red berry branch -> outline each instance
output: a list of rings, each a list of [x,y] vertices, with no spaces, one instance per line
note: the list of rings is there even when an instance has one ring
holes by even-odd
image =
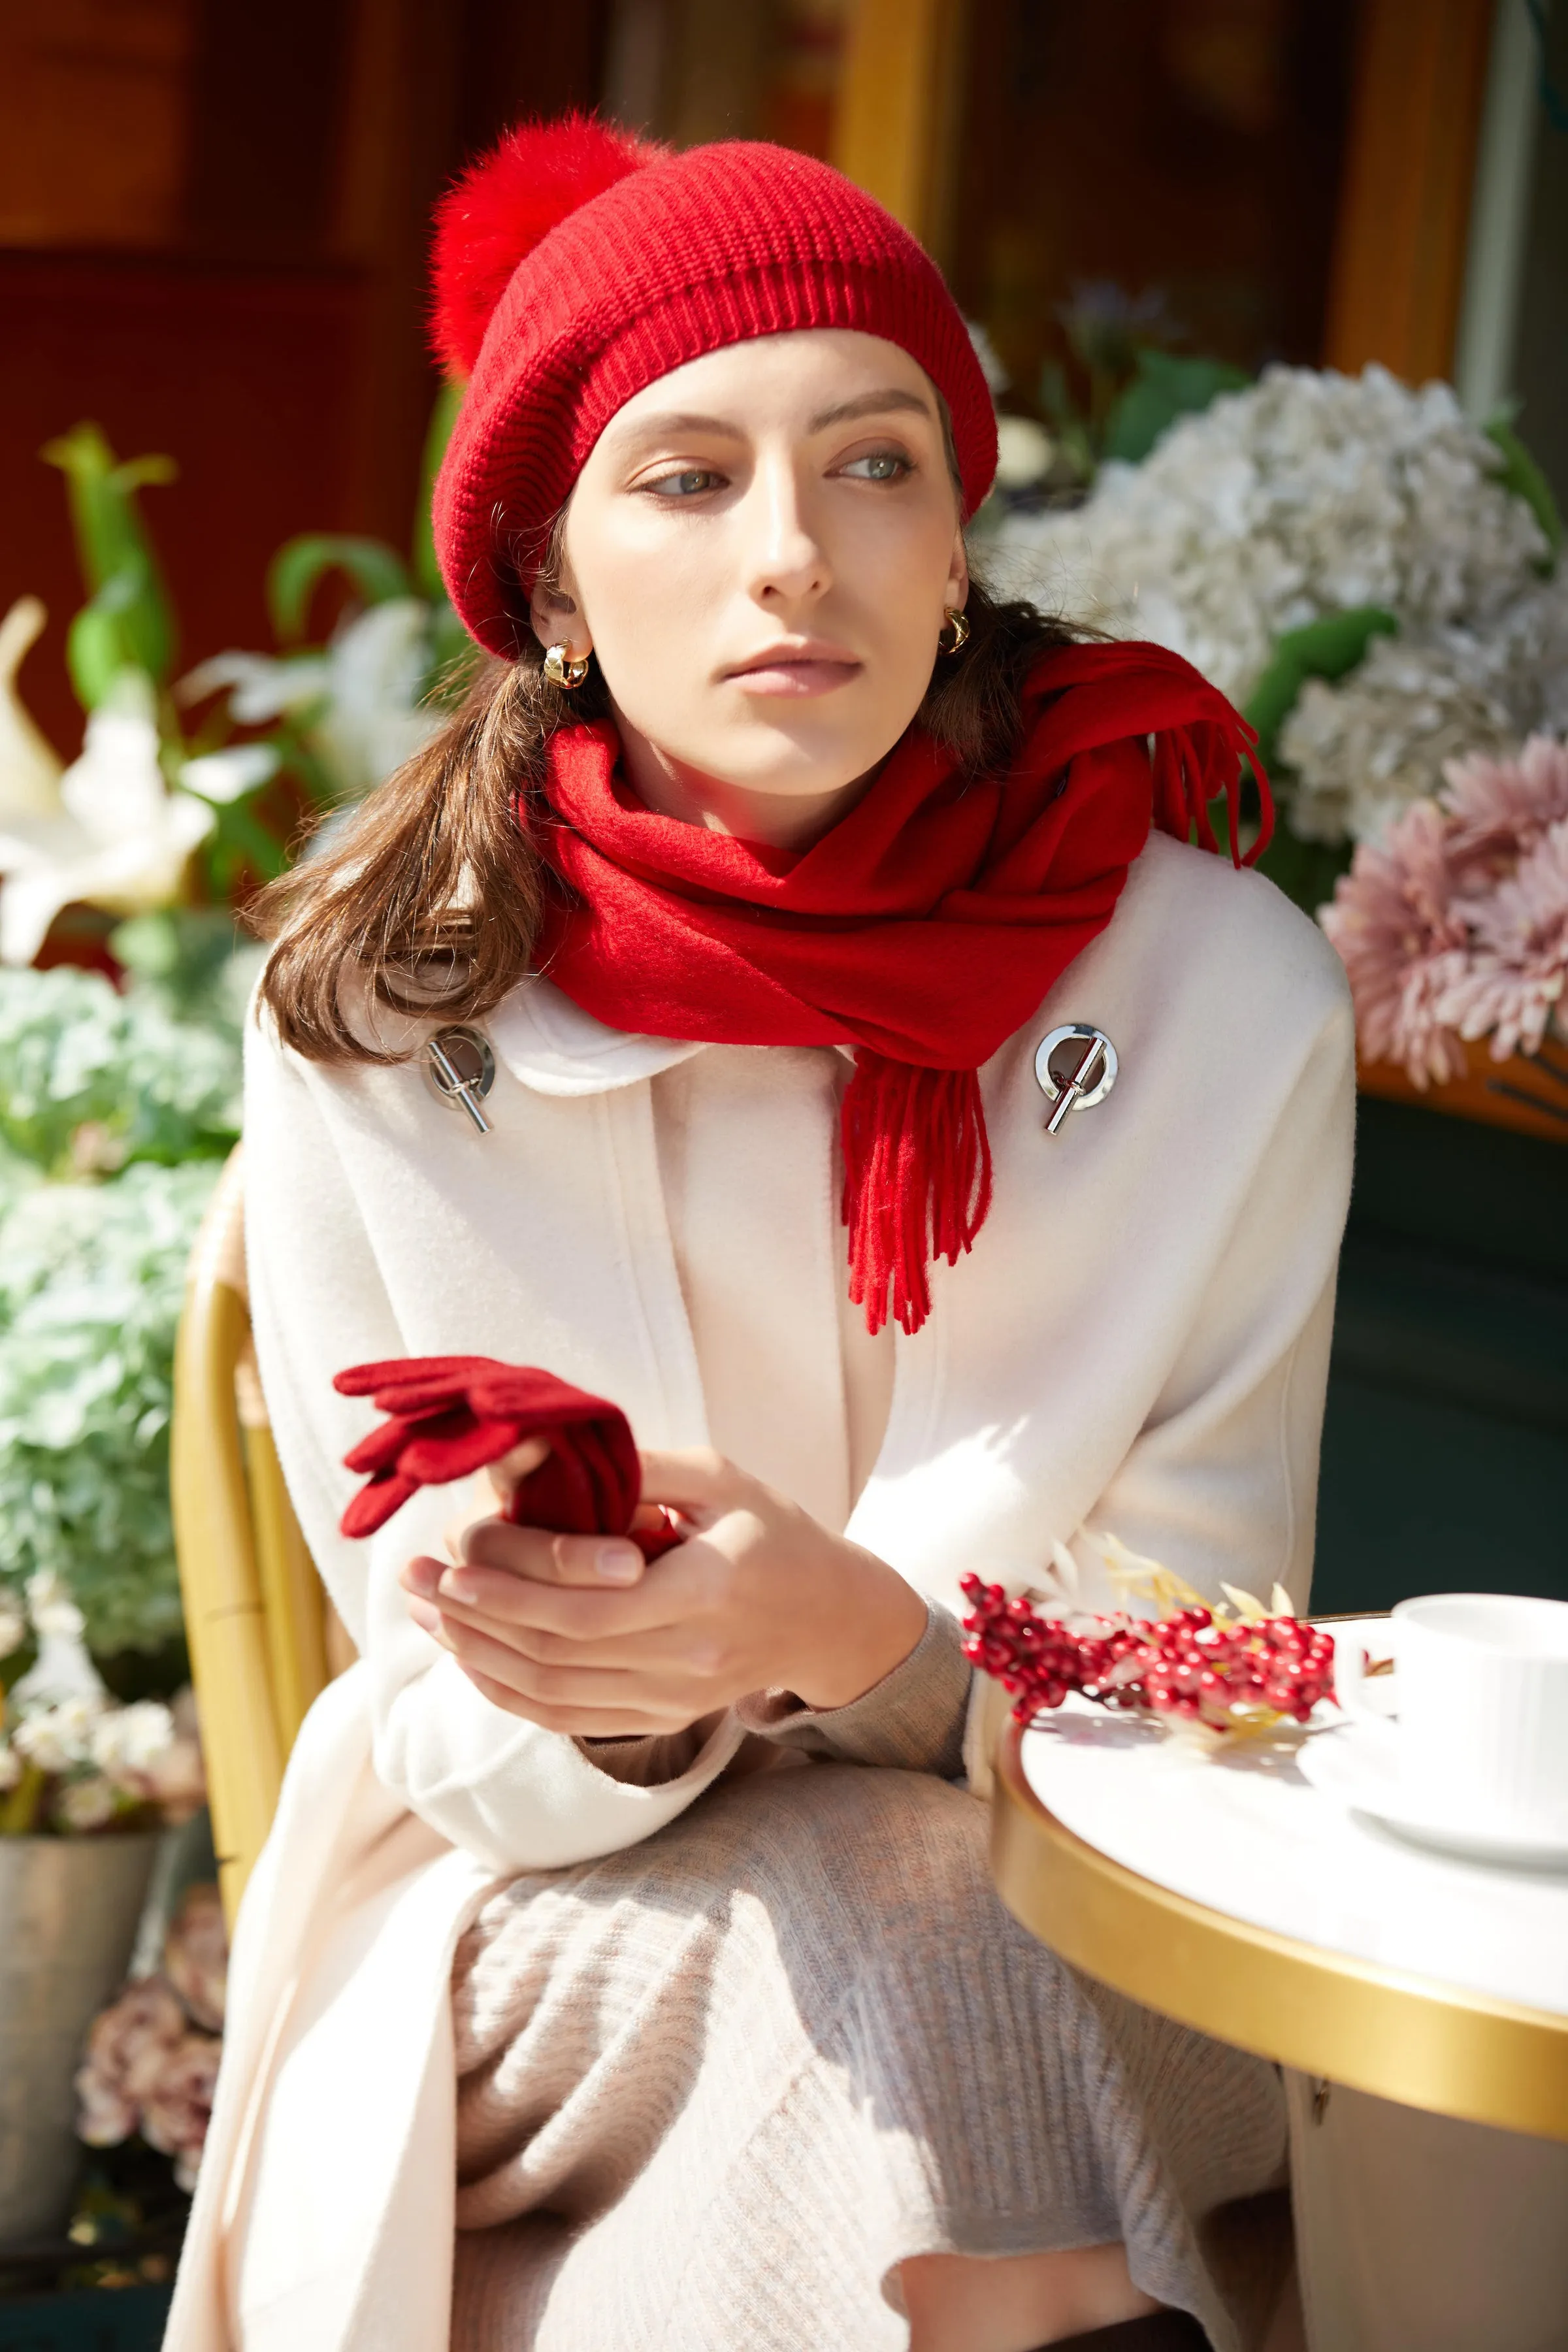
[[[1071,1691],[1110,1708],[1140,1709],[1221,1729],[1259,1727],[1286,1717],[1305,1724],[1318,1702],[1333,1695],[1333,1636],[1291,1615],[1233,1617],[1198,1603],[1154,1621],[1119,1616],[1079,1617],[1071,1623],[1041,1616],[1026,1598],[1009,1599],[1003,1586],[967,1574],[960,1586],[971,1608],[964,1619],[965,1654],[1014,1696],[1013,1716],[1023,1723],[1058,1706]]]

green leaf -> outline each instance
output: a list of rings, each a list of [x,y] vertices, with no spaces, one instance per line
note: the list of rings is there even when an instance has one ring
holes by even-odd
[[[1145,459],[1167,428],[1182,415],[1205,411],[1221,393],[1247,388],[1253,379],[1243,370],[1214,359],[1174,354],[1151,346],[1141,346],[1137,354],[1137,373],[1112,404],[1107,422],[1103,457],[1134,464]]]
[[[304,636],[311,601],[321,582],[332,571],[344,572],[365,603],[373,604],[410,593],[407,570],[395,551],[377,540],[338,534],[306,534],[288,541],[274,558],[268,573],[267,598],[274,629],[281,643],[297,643]]]
[[[1059,434],[1077,419],[1077,412],[1071,398],[1065,370],[1059,362],[1050,359],[1042,365],[1038,389],[1039,402],[1048,423]]]
[[[74,688],[86,709],[94,709],[121,668],[140,667],[161,686],[171,673],[176,647],[176,624],[153,543],[142,519],[135,493],[144,485],[167,483],[176,477],[173,459],[159,455],[118,462],[100,427],[86,422],[45,446],[42,457],[65,473],[78,555],[89,600],[67,654]]]
[[[212,1024],[211,1005],[222,988],[226,968],[242,942],[233,917],[223,908],[173,907],[150,911],[121,921],[109,935],[108,948],[150,1001],[163,1006],[174,1020]]]
[[[1563,521],[1551,486],[1542,467],[1515,430],[1507,415],[1500,412],[1490,418],[1482,429],[1500,453],[1504,462],[1498,478],[1503,487],[1530,507],[1546,540],[1554,562],[1563,544]],[[1554,568],[1550,562],[1543,569]]]
[[[169,484],[178,477],[174,459],[156,454],[119,462],[99,425],[86,421],[44,446],[42,457],[66,473],[73,522],[85,583],[94,590],[151,550],[133,495],[141,487]]]
[[[1304,840],[1291,832],[1284,821],[1277,818],[1276,832],[1268,848],[1258,861],[1258,870],[1266,876],[1308,915],[1315,915],[1319,908],[1332,898],[1335,882],[1350,868],[1354,845],[1351,843],[1332,844]]]
[[[1398,633],[1397,617],[1384,609],[1368,605],[1329,614],[1278,637],[1271,660],[1248,696],[1243,713],[1258,736],[1258,755],[1266,768],[1273,761],[1279,733],[1309,677],[1340,678],[1361,662],[1373,635]]]
[[[242,802],[226,803],[217,808],[216,825],[206,843],[209,855],[216,860],[225,896],[247,866],[264,882],[276,878],[289,865],[288,846]]]
[[[113,616],[101,609],[95,601],[80,609],[68,625],[66,649],[68,668],[74,692],[85,711],[93,711],[104,699],[126,664],[122,634]]]
[[[434,604],[445,598],[445,589],[434,549],[432,524],[432,501],[435,482],[461,405],[463,386],[448,382],[439,390],[430,418],[423,449],[411,570],[418,593]]]

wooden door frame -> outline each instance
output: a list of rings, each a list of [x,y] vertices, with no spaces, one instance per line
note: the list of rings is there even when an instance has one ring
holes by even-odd
[[[1493,0],[1362,0],[1352,107],[1324,339],[1324,364],[1352,373],[1375,360],[1409,383],[1451,377],[1463,292],[1477,152],[1495,8]]]
[[[1354,373],[1373,360],[1411,383],[1451,376],[1463,294],[1476,163],[1497,0],[1361,0],[1351,110],[1324,336],[1323,364]],[[834,159],[848,175],[880,200],[942,260],[949,237],[953,156],[960,126],[967,0],[857,0],[849,25],[840,87]]]
[[[957,145],[962,130],[967,0],[856,0],[848,26],[839,86],[833,157],[835,163],[912,231],[942,264],[946,258],[951,234]]]

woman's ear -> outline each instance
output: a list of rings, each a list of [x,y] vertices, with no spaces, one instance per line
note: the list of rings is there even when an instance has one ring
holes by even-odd
[[[534,634],[542,648],[563,643],[571,658],[581,658],[592,652],[592,639],[573,591],[574,584],[563,564],[550,577],[541,572],[531,593],[530,616]]]
[[[965,607],[969,593],[970,578],[966,548],[961,525],[955,531],[952,561],[944,601],[948,607],[960,611]]]

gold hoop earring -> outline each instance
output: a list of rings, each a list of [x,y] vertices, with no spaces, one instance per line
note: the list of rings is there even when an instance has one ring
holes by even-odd
[[[971,625],[964,613],[959,608],[944,608],[944,628],[939,633],[938,650],[943,656],[956,655],[968,641],[972,634]]]
[[[563,642],[551,645],[545,651],[542,667],[544,674],[553,684],[566,690],[574,690],[581,686],[589,673],[590,655],[574,657],[567,645]]]

